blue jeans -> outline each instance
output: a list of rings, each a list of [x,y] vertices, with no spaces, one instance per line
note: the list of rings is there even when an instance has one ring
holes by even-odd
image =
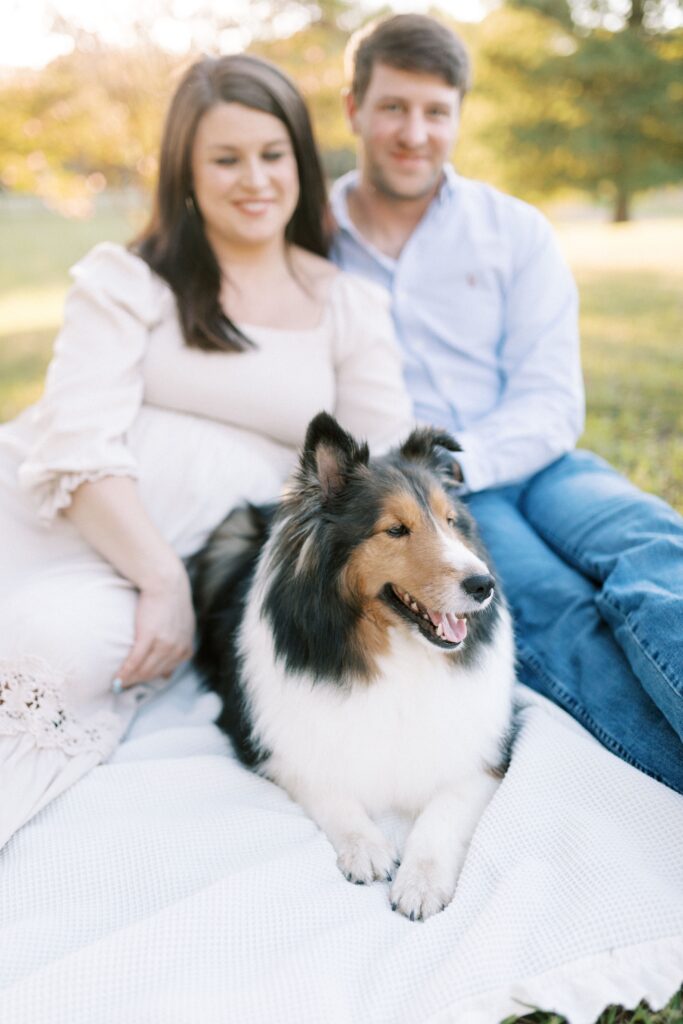
[[[584,450],[568,454],[524,483],[469,495],[466,499],[501,579],[515,620],[519,679],[561,706],[619,757],[679,792],[683,792],[683,519],[662,501],[637,489],[600,458]]]

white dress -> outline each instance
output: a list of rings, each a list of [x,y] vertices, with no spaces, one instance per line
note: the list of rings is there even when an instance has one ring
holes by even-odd
[[[115,244],[98,245],[72,272],[74,280],[42,400],[0,431],[0,846],[42,807],[110,754],[127,728],[138,705],[164,683],[134,687],[117,696],[110,692],[111,681],[133,643],[136,589],[86,543],[61,511],[79,483],[111,475],[135,476],[146,510],[181,558],[194,553],[230,508],[243,499],[261,503],[276,496],[303,440],[308,421],[322,408],[334,413],[346,428],[381,449],[408,431],[412,419],[385,295],[372,284],[342,272],[333,279],[328,303],[318,328],[298,331],[242,326],[258,347],[243,353],[208,353],[183,344],[173,293],[141,260]]]

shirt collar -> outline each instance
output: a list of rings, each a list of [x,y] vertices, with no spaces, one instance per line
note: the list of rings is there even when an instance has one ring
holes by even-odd
[[[330,204],[334,218],[338,227],[354,234],[356,233],[354,226],[349,216],[347,199],[348,195],[357,185],[359,178],[359,170],[352,170],[335,181],[330,192]]]
[[[448,163],[443,166],[444,177],[436,197],[436,202],[442,204],[449,198],[455,195],[460,182],[460,178],[452,164]]]
[[[330,193],[330,205],[337,228],[340,232],[345,232],[353,238],[359,246],[373,257],[380,264],[393,274],[395,270],[397,261],[383,253],[369,242],[362,234],[351,219],[348,210],[348,195],[357,185],[360,173],[354,169],[335,182]]]

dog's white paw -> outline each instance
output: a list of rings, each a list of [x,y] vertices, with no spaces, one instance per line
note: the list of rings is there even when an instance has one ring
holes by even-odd
[[[394,874],[398,863],[396,852],[388,840],[375,841],[359,833],[352,833],[343,838],[337,849],[338,854],[337,863],[341,871],[348,880],[357,884],[364,884],[377,880],[390,881]]]
[[[423,860],[415,862],[405,861],[399,869],[390,892],[391,907],[411,920],[424,920],[443,909],[451,902],[455,889],[455,879],[452,872],[434,860]]]

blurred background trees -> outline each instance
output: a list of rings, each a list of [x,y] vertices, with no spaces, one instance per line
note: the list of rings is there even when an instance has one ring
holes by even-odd
[[[483,22],[477,43],[482,69],[479,89],[488,102],[486,117],[480,127],[482,137],[496,153],[501,182],[515,192],[534,197],[570,187],[611,201],[614,221],[628,220],[632,197],[639,192],[680,180],[683,172],[683,32],[666,28],[669,4],[661,0],[574,0],[512,0]]]
[[[628,220],[633,195],[681,179],[683,163],[683,37],[679,0],[507,0],[480,23],[456,26],[472,48],[475,66],[475,89],[465,105],[461,143],[455,161],[460,170],[533,200],[577,190],[610,205],[614,220]],[[262,0],[246,5],[244,18],[221,12],[220,2],[195,7],[181,23],[192,44],[188,55],[179,56],[163,45],[180,21],[172,0],[160,0],[132,25],[126,46],[116,48],[55,14],[54,27],[73,44],[71,51],[39,71],[17,70],[0,77],[0,187],[9,192],[32,192],[65,212],[85,213],[94,197],[107,188],[149,187],[156,171],[156,152],[165,105],[177,74],[199,52],[218,52],[249,42],[249,50],[274,60],[293,75],[310,102],[329,175],[334,177],[354,164],[353,141],[344,122],[339,97],[343,84],[343,52],[349,33],[367,13],[349,0]]]

